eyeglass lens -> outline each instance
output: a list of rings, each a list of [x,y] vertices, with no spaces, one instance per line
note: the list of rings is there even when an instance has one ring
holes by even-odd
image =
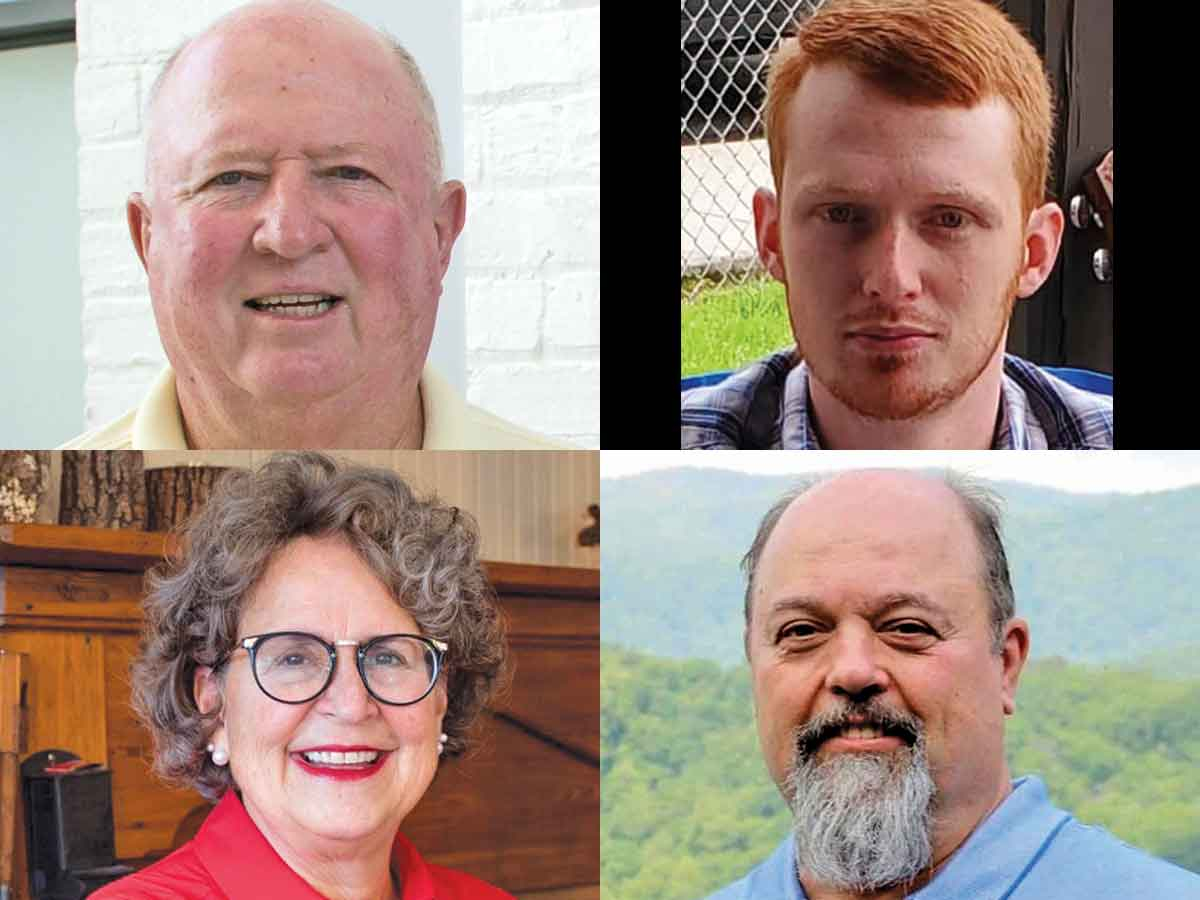
[[[269,637],[259,642],[255,655],[255,672],[261,686],[271,697],[286,702],[305,702],[320,693],[329,678],[331,660],[327,647],[311,636],[287,634]],[[435,677],[437,664],[435,651],[427,643],[411,637],[394,636],[372,642],[366,652],[362,667],[371,690],[384,701],[399,704],[416,701],[427,692]]]

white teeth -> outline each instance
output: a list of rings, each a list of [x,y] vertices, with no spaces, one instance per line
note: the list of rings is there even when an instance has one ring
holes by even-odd
[[[333,765],[350,765],[372,763],[379,757],[379,751],[331,752],[321,751],[307,751],[302,754],[307,761],[314,764]]]
[[[276,315],[292,317],[310,317],[319,315],[331,308],[334,302],[331,295],[303,294],[290,294],[288,295],[273,295],[257,298],[251,302],[256,309]]]
[[[271,295],[263,297],[255,298],[255,302],[260,305],[266,306],[281,305],[290,305],[302,303],[315,303],[323,300],[332,295],[304,294],[290,294],[286,295]]]
[[[879,729],[868,726],[847,726],[841,730],[842,736],[852,739],[872,739],[882,737],[883,733]]]

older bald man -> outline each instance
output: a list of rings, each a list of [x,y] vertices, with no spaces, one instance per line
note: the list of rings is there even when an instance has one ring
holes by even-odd
[[[466,404],[426,363],[444,277],[465,218],[465,189],[459,181],[443,181],[436,112],[419,70],[407,52],[357,19],[325,3],[277,0],[241,6],[183,45],[168,63],[153,90],[147,118],[145,191],[131,195],[126,209],[133,245],[148,275],[155,318],[170,365],[135,411],[66,445],[73,448],[545,448],[562,446]]]
[[[1147,855],[1053,807],[1037,777],[1011,778],[1004,755],[1004,719],[1015,711],[1018,681],[1030,647],[1030,625],[1017,616],[994,499],[974,485],[904,472],[862,471],[838,476],[788,494],[768,512],[744,561],[747,573],[745,645],[750,664],[760,744],[768,769],[793,813],[794,831],[763,864],[710,900],[1085,900],[1200,897],[1200,877]]]

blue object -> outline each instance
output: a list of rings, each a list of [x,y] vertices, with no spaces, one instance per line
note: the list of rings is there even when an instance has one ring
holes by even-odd
[[[709,386],[721,382],[733,372],[731,371],[722,371],[687,377],[681,380],[681,391],[687,390],[698,387]]]
[[[1113,396],[1113,376],[1089,370],[1071,367],[1057,367],[1041,366],[1043,370],[1074,386],[1091,392],[1108,396]],[[681,391],[718,384],[734,372],[728,370],[681,378]]]
[[[1102,829],[1084,825],[1069,814],[1050,805],[1042,780],[1032,776],[1016,780],[1013,792],[981,822],[926,886],[910,896],[917,900],[963,900],[979,898],[1006,900],[1124,900],[1132,898],[1183,900],[1200,897],[1200,876],[1126,845]],[[710,896],[709,900],[808,900],[795,875],[794,838],[788,837],[771,856],[742,879]]]
[[[1113,376],[1084,369],[1069,367],[1054,367],[1042,366],[1043,370],[1081,389],[1108,396],[1113,396]]]

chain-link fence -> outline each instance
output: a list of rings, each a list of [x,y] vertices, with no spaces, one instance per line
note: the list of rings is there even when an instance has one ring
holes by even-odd
[[[743,281],[758,272],[751,202],[754,188],[771,185],[767,145],[763,138],[760,113],[765,94],[766,62],[781,35],[821,6],[824,0],[681,0],[681,276],[683,300],[690,299],[706,284]]]

